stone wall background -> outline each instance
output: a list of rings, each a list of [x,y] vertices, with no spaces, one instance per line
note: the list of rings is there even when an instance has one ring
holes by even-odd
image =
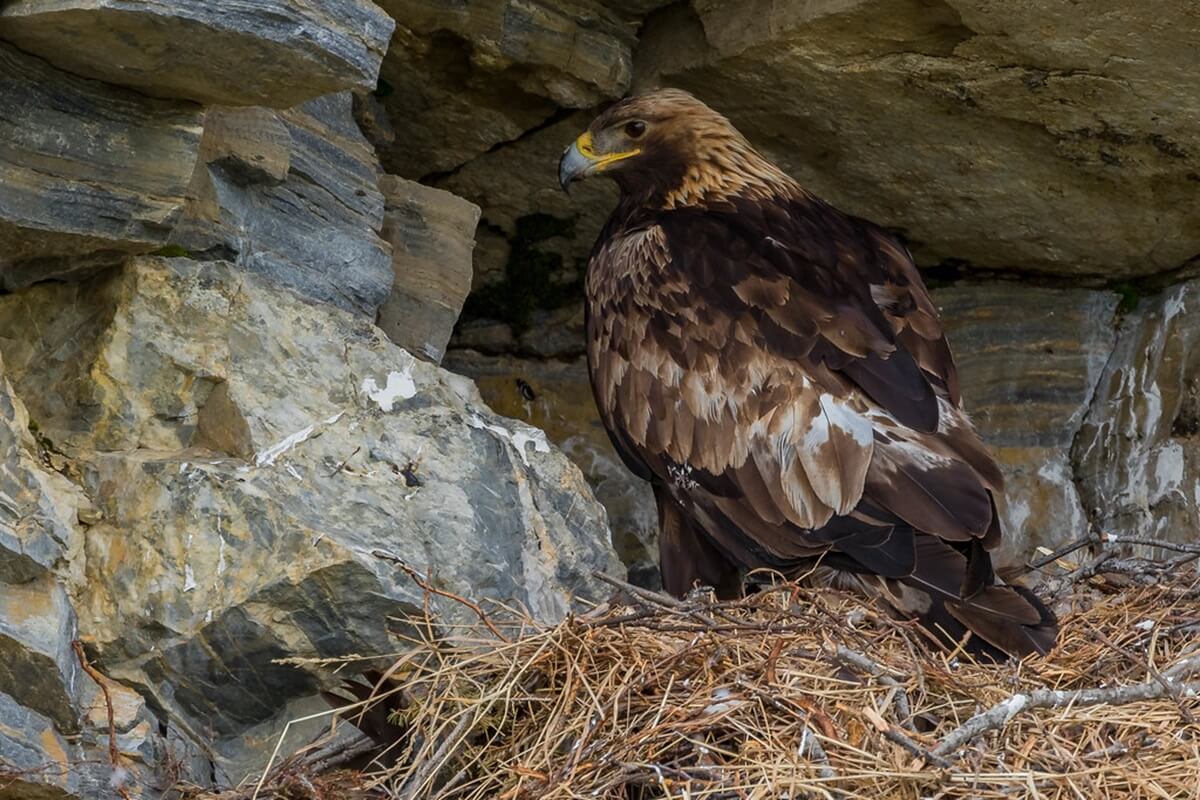
[[[395,566],[399,558],[443,587],[489,601],[520,602],[547,620],[600,595],[595,569],[655,584],[655,513],[647,488],[625,473],[595,416],[582,359],[582,263],[616,195],[598,180],[563,195],[554,179],[558,155],[603,104],[644,86],[680,85],[726,113],[758,146],[818,193],[899,233],[913,250],[940,306],[962,371],[965,401],[1007,474],[1005,561],[1011,565],[1095,530],[1196,541],[1200,514],[1200,214],[1200,9],[1187,0],[1018,0],[239,0],[15,0],[0,6],[0,798],[89,798],[156,797],[175,780],[225,785],[260,766],[286,721],[322,707],[318,692],[337,678],[316,665],[277,662],[394,650],[424,596]],[[106,677],[123,772],[113,779],[103,695],[81,666],[74,643]]]

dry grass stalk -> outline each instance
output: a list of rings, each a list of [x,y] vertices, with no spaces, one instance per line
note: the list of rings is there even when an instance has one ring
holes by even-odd
[[[928,648],[919,633],[868,608],[856,596],[786,585],[734,602],[683,602],[639,590],[550,628],[517,616],[484,618],[474,629],[414,644],[384,688],[405,733],[390,751],[395,765],[340,775],[338,788],[297,795],[294,763],[288,785],[270,775],[261,798],[312,800],[353,796],[490,800],[769,798],[830,797],[911,798],[1200,798],[1200,730],[1191,714],[1200,712],[1196,626],[1200,614],[1194,577],[1156,586],[1136,586],[1108,595],[1089,590],[1070,598],[1059,645],[1050,658],[1009,665],[982,665]],[[502,627],[507,643],[488,634],[492,626]]]

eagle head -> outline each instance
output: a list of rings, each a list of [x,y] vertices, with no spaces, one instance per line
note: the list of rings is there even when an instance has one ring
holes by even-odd
[[[659,89],[620,100],[602,112],[564,152],[559,163],[559,181],[565,191],[573,181],[601,174],[615,179],[625,195],[669,205],[681,205],[681,201],[711,199],[716,192],[727,196],[751,185],[791,183],[788,178],[756,152],[728,119],[687,92],[675,89]]]

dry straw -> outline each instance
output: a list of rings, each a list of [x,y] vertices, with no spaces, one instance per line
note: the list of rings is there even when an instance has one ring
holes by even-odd
[[[840,592],[780,585],[733,603],[698,597],[683,601],[622,585],[611,602],[548,628],[510,610],[491,611],[478,625],[433,636],[418,641],[343,714],[387,741],[387,750],[356,770],[327,771],[367,748],[362,740],[316,746],[271,768],[258,791],[258,798],[312,800],[370,797],[488,800],[771,798],[1200,798],[1200,636],[1200,594],[1193,575],[1154,586],[1096,578],[1063,601],[1061,642],[1050,657],[1005,665],[978,664],[927,645],[921,633]],[[254,795],[252,786],[209,797],[243,800]]]

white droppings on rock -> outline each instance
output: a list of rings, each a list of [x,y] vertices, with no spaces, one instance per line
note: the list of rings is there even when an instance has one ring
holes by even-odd
[[[191,549],[193,538],[193,534],[189,532],[185,548],[185,577],[183,589],[184,593],[196,589],[196,584],[193,569],[190,563]]]
[[[412,376],[412,370],[415,360],[411,355],[404,353],[408,360],[400,371],[392,371],[388,373],[385,386],[381,389],[378,385],[374,377],[368,377],[363,380],[361,387],[363,392],[373,401],[378,404],[381,410],[386,413],[390,413],[393,409],[397,400],[408,399],[416,395],[416,386]]]
[[[1023,534],[1025,525],[1032,514],[1032,509],[1027,499],[1014,497],[1009,500],[1004,510],[1006,511],[1004,523],[1005,529],[1014,532],[1010,535]]]
[[[318,427],[326,427],[335,423],[343,416],[344,412],[338,413],[320,422],[306,427],[290,435],[271,447],[257,453],[254,459],[254,466],[258,467],[271,466],[282,455],[311,437]]]
[[[1166,300],[1163,307],[1163,319],[1161,324],[1164,328],[1172,319],[1180,313],[1185,310],[1184,297],[1186,291],[1183,289],[1177,289],[1173,295]]]
[[[501,426],[489,424],[476,414],[472,414],[468,422],[471,427],[487,431],[508,442],[520,453],[523,462],[527,467],[529,464],[528,453],[526,449],[526,444],[532,444],[535,452],[544,453],[549,453],[550,449],[545,432],[536,428],[530,428],[513,432]]]
[[[1154,473],[1156,485],[1154,494],[1151,498],[1151,503],[1156,502],[1171,493],[1179,490],[1185,475],[1185,467],[1183,447],[1178,441],[1170,440],[1158,451],[1155,462]]]
[[[1143,392],[1144,406],[1144,415],[1142,419],[1139,432],[1142,439],[1148,441],[1153,440],[1158,425],[1162,417],[1162,396],[1160,388],[1155,379]]]

